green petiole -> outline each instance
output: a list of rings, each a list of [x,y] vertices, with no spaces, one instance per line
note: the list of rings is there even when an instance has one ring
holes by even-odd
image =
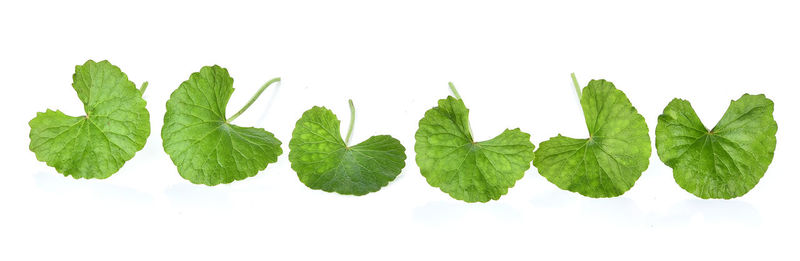
[[[146,80],[145,82],[143,82],[139,90],[141,93],[143,95],[149,84]]]
[[[575,73],[571,73],[571,75],[572,81],[576,91],[577,95],[580,101],[582,95],[581,90],[581,89],[575,75]]]
[[[449,82],[448,84],[453,94],[458,100],[462,100],[463,103],[463,101],[460,95],[452,82]],[[473,133],[469,121],[467,121],[467,126],[469,131],[469,135],[471,139],[475,139],[473,137]]]
[[[347,146],[349,146],[349,141],[351,137],[352,131],[354,126],[355,114],[355,110],[354,105],[352,99],[349,99],[348,101],[350,109],[350,120],[348,130],[346,135],[345,144]]]
[[[260,88],[253,96],[244,107],[243,107],[236,113],[225,121],[229,123],[235,119],[248,109],[257,99],[265,90],[268,86],[272,85],[273,83],[280,82],[281,78],[279,77],[275,77],[277,78],[272,79],[260,87]]]

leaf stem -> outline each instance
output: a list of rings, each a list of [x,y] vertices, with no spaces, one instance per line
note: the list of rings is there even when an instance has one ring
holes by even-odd
[[[272,79],[260,87],[260,88],[252,97],[244,107],[243,107],[236,113],[225,121],[229,123],[234,120],[249,108],[265,90],[266,88],[274,83],[282,81],[280,77],[275,77],[277,78]]]
[[[146,80],[145,82],[143,82],[139,90],[141,93],[143,95],[147,88],[149,84]]]
[[[448,83],[448,84],[452,92],[457,99],[463,101],[455,87],[453,83],[451,82]],[[472,139],[474,140],[473,134],[469,120],[467,118],[467,125],[469,133],[470,139]]]
[[[580,100],[582,96],[581,89],[579,84],[577,80],[574,71],[571,75],[572,81],[576,91],[577,95],[579,99]]]
[[[349,143],[354,125],[355,115],[355,110],[354,105],[352,99],[349,99],[348,101],[350,109],[350,120],[348,129],[346,137],[345,144],[347,146],[349,146]]]
[[[452,92],[457,99],[461,100],[460,94],[459,94],[454,85],[452,82],[448,82],[448,84]]]
[[[571,78],[576,91],[576,93],[578,97],[578,102],[581,107],[581,111],[583,112],[583,107],[581,103],[582,94],[580,86],[574,72],[572,73],[571,74]],[[587,142],[593,142],[593,138],[592,131],[593,130],[589,129],[589,138]],[[588,127],[588,120],[587,122],[587,129]],[[585,113],[583,117],[586,117]]]

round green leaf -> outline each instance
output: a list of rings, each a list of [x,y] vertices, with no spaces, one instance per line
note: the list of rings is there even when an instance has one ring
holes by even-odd
[[[498,199],[514,186],[515,182],[523,177],[525,171],[529,169],[533,154],[534,146],[530,141],[530,135],[517,129],[505,131],[493,139],[480,142],[473,141],[468,118],[468,111],[462,100],[451,97],[437,101],[439,106],[428,110],[420,121],[415,137],[416,161],[422,174],[431,186],[437,187],[454,198],[468,202],[485,202]]]
[[[297,122],[289,144],[290,151],[289,159],[300,180],[309,188],[349,195],[362,195],[379,190],[395,179],[405,165],[405,149],[398,140],[388,135],[373,136],[365,141],[353,146],[347,146],[340,133],[340,121],[331,111],[323,107],[315,106],[304,113]]]
[[[623,92],[615,88],[612,83],[604,80],[592,80],[583,90],[580,100],[589,134],[589,139],[576,139],[559,135],[541,143],[532,164],[537,167],[539,173],[561,189],[577,192],[585,196],[598,198],[619,196],[629,190],[648,167],[651,148],[648,128],[643,117],[636,110]]]
[[[729,199],[744,195],[754,187],[765,173],[773,158],[776,145],[777,124],[773,117],[774,103],[763,95],[753,95],[745,94],[738,100],[732,102],[722,118],[712,130],[708,130],[702,123],[688,101],[676,98],[670,102],[659,117],[656,132],[656,146],[659,157],[665,164],[673,168],[673,175],[677,183],[685,190],[701,198],[718,198]]]
[[[82,65],[76,66],[72,85],[83,103],[86,115],[75,117],[66,115],[59,111],[39,112],[30,122],[30,150],[34,152],[38,160],[42,161],[55,168],[60,173],[77,178],[93,178],[104,179],[115,173],[143,147],[150,133],[149,114],[145,107],[146,103],[142,98],[142,94],[120,69],[107,61],[95,62],[90,60]]]
[[[178,169],[182,177],[196,184],[216,185],[222,183],[228,183],[254,176],[260,171],[265,169],[269,163],[274,163],[282,152],[281,143],[273,134],[260,128],[244,127],[230,124],[226,118],[226,107],[234,88],[232,88],[233,80],[226,69],[216,66],[204,66],[199,72],[195,72],[172,93],[166,105],[167,109],[161,134],[164,149]]]

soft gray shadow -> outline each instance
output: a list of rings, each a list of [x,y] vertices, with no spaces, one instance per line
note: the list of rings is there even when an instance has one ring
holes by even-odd
[[[103,180],[91,179],[93,180],[81,179],[75,179],[70,176],[64,176],[63,174],[52,172],[38,172],[34,174],[34,180],[36,187],[54,196],[61,197],[66,197],[79,196],[84,193],[89,192],[93,198],[103,202],[118,204],[120,203],[128,205],[136,204],[141,205],[152,205],[154,202],[154,198],[148,194],[132,188],[116,185]]]
[[[563,208],[575,202],[572,195],[571,196],[569,192],[561,190],[549,190],[545,192],[537,194],[529,201],[534,207],[541,208],[547,208],[551,209],[558,208]]]
[[[705,200],[697,198],[683,201],[670,208],[667,215],[655,217],[654,223],[669,226],[685,226],[691,223],[694,218],[701,218],[705,223],[718,225],[735,224],[753,226],[761,225],[761,218],[758,210],[747,202],[735,200]]]
[[[466,213],[466,208],[465,203],[459,203],[440,201],[434,201],[414,209],[414,219],[419,222],[428,225],[437,226],[442,225],[463,219]]]
[[[490,202],[485,204],[481,209],[488,211],[498,220],[503,221],[508,223],[515,222],[523,222],[523,216],[521,212],[517,209],[508,204],[499,202]]]
[[[211,187],[204,185],[193,184],[188,182],[181,182],[183,183],[172,185],[165,190],[165,194],[172,204],[176,207],[194,209],[219,208],[224,208],[229,207],[229,198],[228,193],[223,184],[215,187]]]
[[[414,209],[414,219],[420,223],[431,226],[441,226],[460,222],[477,215],[489,216],[499,221],[508,222],[522,222],[522,216],[521,212],[507,204],[498,202],[478,203],[468,203],[454,200],[450,201],[438,201],[430,202]]]
[[[592,220],[601,225],[614,225],[622,227],[636,227],[644,225],[644,215],[642,211],[631,199],[623,197],[617,197],[613,198],[588,198],[581,200],[580,207],[580,212],[584,220]]]

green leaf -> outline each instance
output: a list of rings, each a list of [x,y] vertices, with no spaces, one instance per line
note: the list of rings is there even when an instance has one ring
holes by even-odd
[[[533,162],[540,174],[562,189],[579,193],[585,196],[597,198],[619,196],[629,190],[648,166],[651,153],[650,139],[647,126],[643,117],[636,110],[623,92],[615,88],[612,83],[604,80],[592,80],[583,90],[583,95],[578,91],[589,135],[589,139],[576,139],[559,135],[541,143]]]
[[[104,179],[115,173],[143,147],[150,133],[149,114],[145,107],[146,103],[142,98],[142,94],[120,69],[107,61],[95,62],[90,60],[82,65],[76,66],[72,85],[83,103],[86,115],[75,117],[66,115],[60,111],[39,112],[30,122],[30,150],[34,152],[38,160],[45,162],[50,166],[55,167],[58,172],[76,178],[93,178]]]
[[[490,140],[479,142],[473,140],[468,118],[468,110],[461,99],[450,96],[438,101],[438,106],[428,110],[420,121],[415,137],[416,161],[422,174],[431,186],[437,187],[454,198],[468,202],[485,202],[498,199],[508,191],[524,174],[530,167],[530,163],[534,156],[534,146],[530,141],[530,135],[517,129],[510,130],[506,129],[503,133]]]
[[[659,157],[665,164],[673,169],[674,180],[685,190],[701,198],[720,198],[729,199],[744,195],[757,184],[766,171],[773,158],[776,142],[777,124],[772,115],[774,108],[774,103],[763,95],[753,95],[745,94],[739,100],[731,101],[730,106],[715,127],[709,131],[702,123],[688,101],[674,98],[667,106],[659,117],[656,129],[656,145]]]
[[[398,140],[388,135],[380,135],[374,136],[354,146],[348,146],[347,142],[342,139],[340,132],[340,121],[331,111],[323,107],[315,106],[305,112],[297,122],[289,144],[290,151],[289,158],[292,168],[296,171],[299,178],[309,188],[349,195],[362,195],[379,190],[395,179],[405,165],[405,149]],[[348,134],[348,141],[352,129],[354,113],[351,113],[351,122]]]
[[[269,163],[274,163],[282,152],[281,143],[273,134],[260,128],[240,127],[229,122],[249,107],[266,87],[280,79],[277,78],[265,84],[242,110],[229,119],[225,118],[227,104],[233,91],[233,80],[226,69],[216,66],[204,66],[199,72],[195,72],[174,91],[167,102],[167,109],[161,134],[164,149],[178,169],[182,177],[196,184],[216,185],[222,183],[228,183],[254,176],[260,171],[265,169]]]

